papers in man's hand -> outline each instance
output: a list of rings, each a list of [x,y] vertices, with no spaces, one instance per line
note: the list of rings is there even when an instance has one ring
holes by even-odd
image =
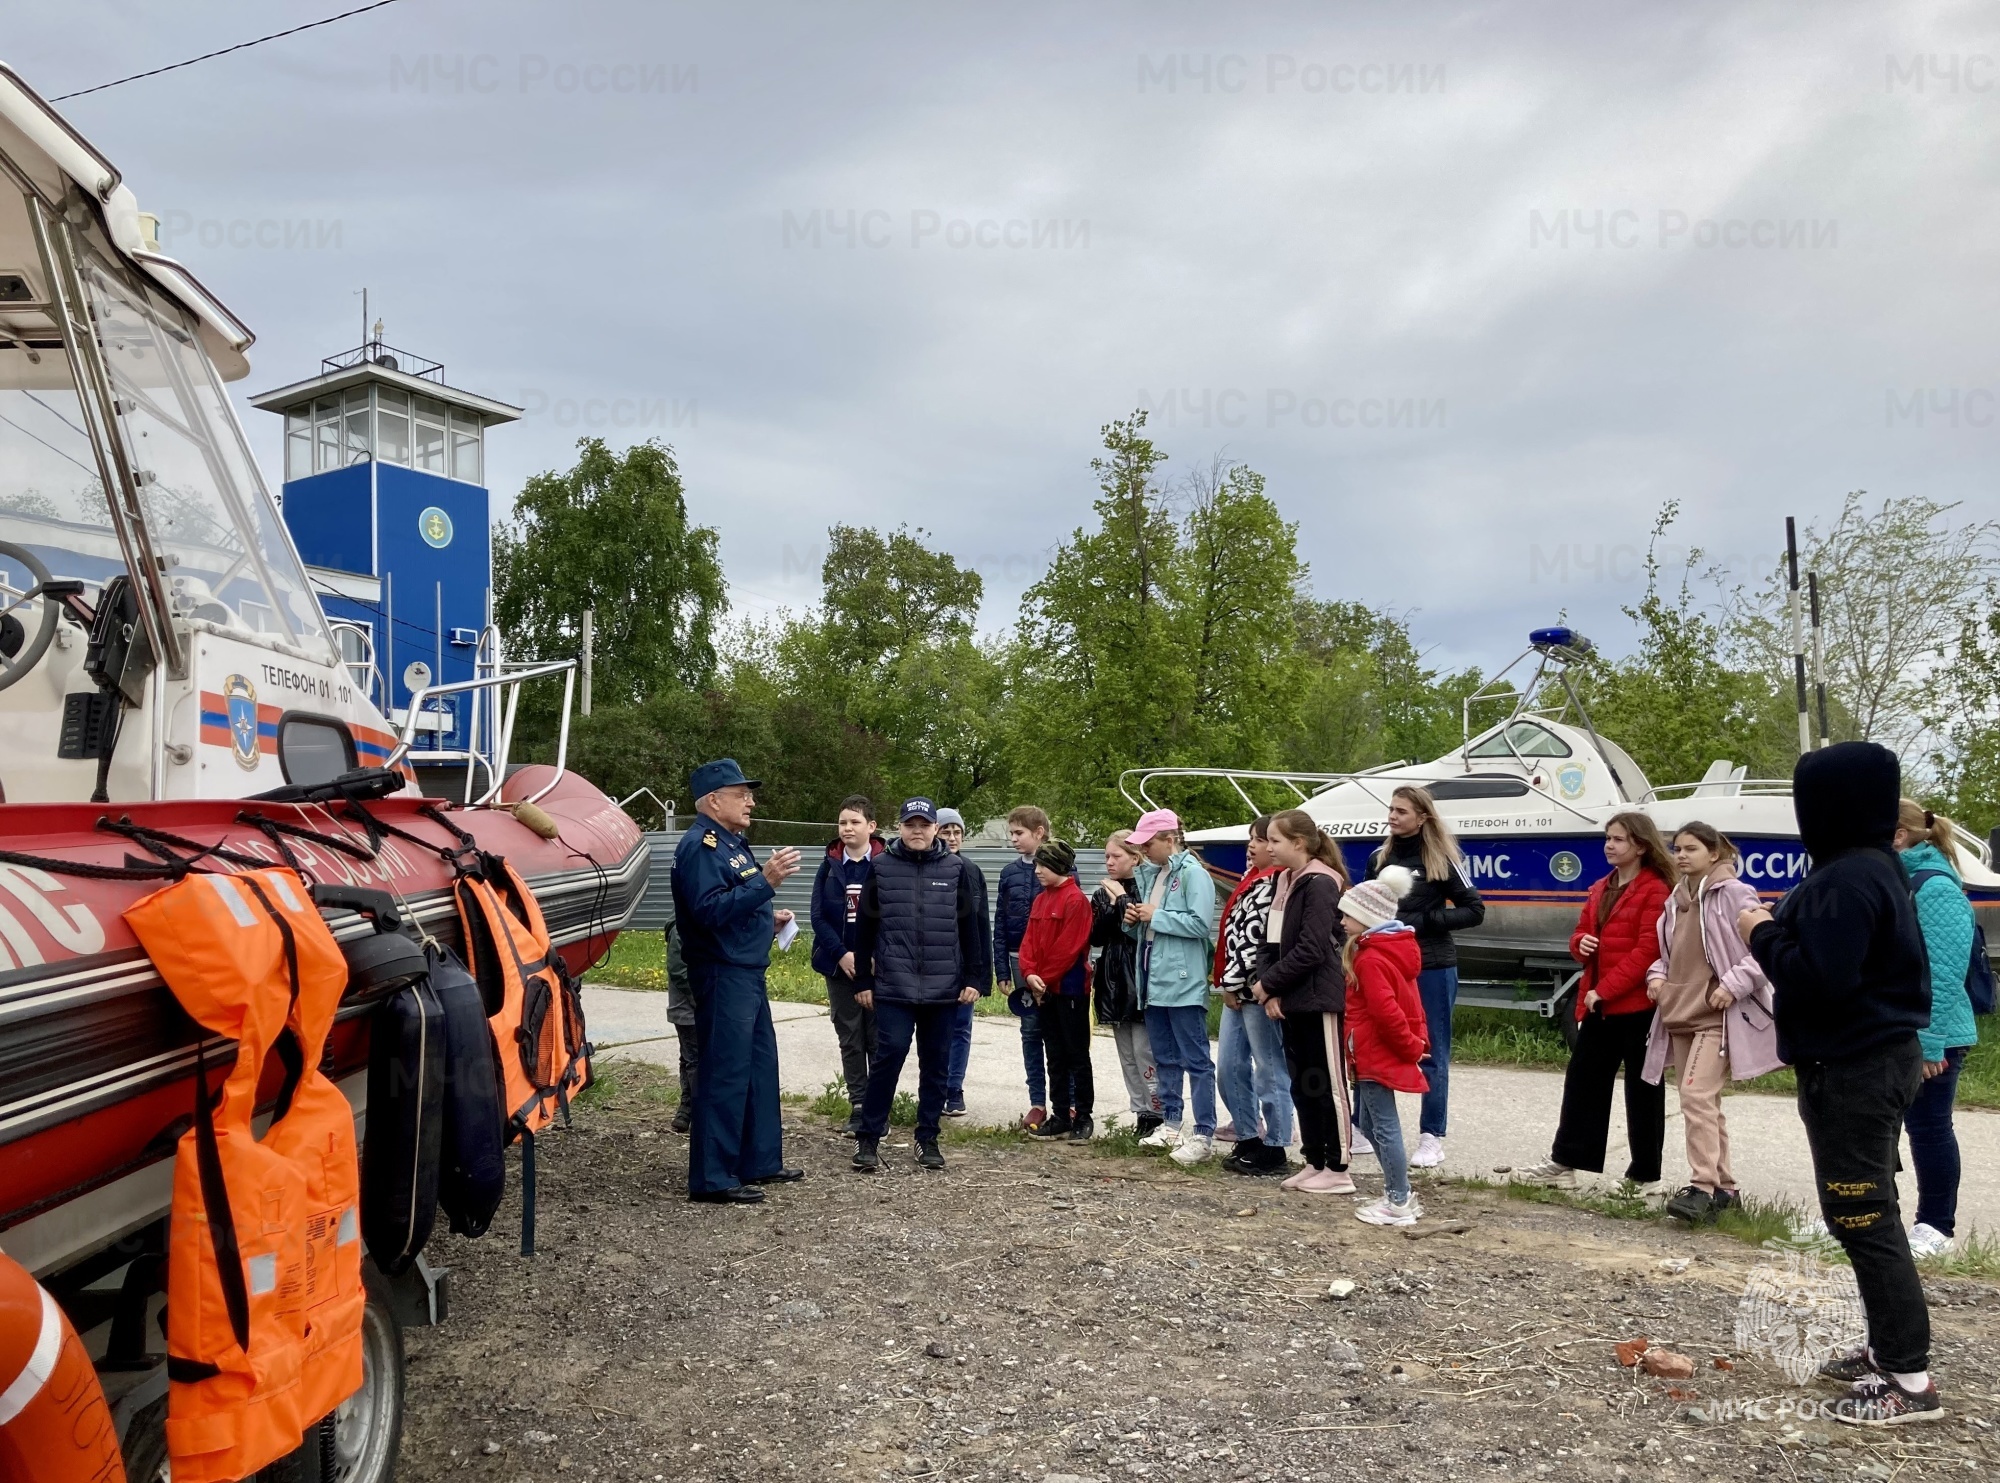
[[[777,948],[781,951],[787,951],[797,937],[799,930],[797,919],[794,917],[786,921],[777,931],[775,939]]]

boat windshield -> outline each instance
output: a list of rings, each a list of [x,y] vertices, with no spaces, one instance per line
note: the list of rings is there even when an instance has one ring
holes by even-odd
[[[1571,755],[1571,749],[1559,736],[1529,720],[1514,720],[1501,729],[1468,748],[1467,756],[1475,758],[1559,758]]]
[[[0,539],[26,547],[44,563],[54,577],[81,579],[95,590],[127,569],[114,533],[83,417],[60,350],[43,348],[31,377],[9,377],[10,381],[29,380],[36,384],[0,387]],[[0,559],[9,586],[16,592],[26,589],[28,576],[12,562]],[[23,350],[10,347],[0,364],[17,370],[27,365]]]
[[[117,423],[155,548],[162,557],[175,614],[190,626],[257,640],[321,660],[331,653],[319,607],[249,452],[223,388],[185,313],[149,290],[137,287],[86,248],[81,266],[83,282],[115,398]],[[82,490],[71,500],[74,517],[105,525],[93,467],[88,500]]]

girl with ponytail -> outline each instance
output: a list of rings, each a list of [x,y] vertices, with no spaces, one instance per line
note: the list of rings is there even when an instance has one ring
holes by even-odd
[[[1422,1066],[1429,1086],[1421,1101],[1420,1138],[1410,1162],[1420,1167],[1434,1167],[1443,1161],[1447,1122],[1451,1029],[1458,984],[1457,958],[1453,932],[1477,927],[1484,921],[1485,906],[1470,882],[1456,842],[1427,789],[1406,784],[1393,789],[1388,816],[1389,837],[1372,858],[1366,875],[1372,880],[1391,864],[1411,870],[1414,883],[1399,905],[1399,919],[1414,929],[1422,960],[1418,983],[1427,1028],[1428,1050]]]
[[[1953,1120],[1955,1093],[1963,1060],[1979,1036],[1967,986],[1975,944],[1976,920],[1962,887],[1952,821],[1905,797],[1900,802],[1893,844],[1912,883],[1918,925],[1928,951],[1932,1012],[1928,1028],[1918,1030],[1925,1079],[1904,1118],[1918,1187],[1916,1218],[1909,1239],[1913,1254],[1923,1258],[1947,1251],[1953,1241],[1961,1162]]]

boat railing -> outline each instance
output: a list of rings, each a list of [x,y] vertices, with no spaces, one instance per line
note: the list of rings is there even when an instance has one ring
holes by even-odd
[[[1733,778],[1711,779],[1651,787],[1639,800],[1640,804],[1697,797],[1756,796],[1791,796],[1792,784],[1790,779]]]
[[[1134,808],[1144,813],[1164,806],[1150,796],[1149,785],[1157,779],[1175,778],[1214,779],[1228,782],[1253,815],[1268,811],[1252,799],[1241,784],[1248,782],[1278,783],[1290,788],[1301,803],[1330,787],[1364,778],[1381,778],[1414,765],[1405,758],[1371,768],[1348,772],[1328,773],[1286,770],[1261,770],[1218,767],[1162,767],[1125,769],[1119,776],[1119,791]]]
[[[637,800],[642,798],[649,799],[655,808],[659,810],[663,818],[663,829],[671,829],[674,816],[674,800],[664,799],[649,787],[642,786],[619,801],[619,807],[630,815],[632,811],[630,806]]]
[[[482,633],[475,654],[474,679],[426,685],[413,692],[398,734],[398,743],[385,764],[396,767],[410,755],[428,702],[461,694],[474,698],[468,709],[467,745],[462,749],[425,749],[419,754],[425,762],[462,762],[466,767],[464,802],[467,807],[489,805],[499,796],[507,775],[522,688],[529,682],[563,676],[563,691],[554,774],[546,784],[523,802],[536,802],[553,789],[564,774],[578,661],[505,661],[501,653],[501,637],[491,624]],[[483,768],[487,785],[481,792],[478,777]],[[482,720],[487,740],[482,746]]]

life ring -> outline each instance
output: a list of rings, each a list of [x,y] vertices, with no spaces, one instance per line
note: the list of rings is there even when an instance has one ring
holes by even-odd
[[[20,1264],[0,1252],[0,1483],[125,1483],[126,1475],[114,1423],[93,1364],[62,1309]]]

